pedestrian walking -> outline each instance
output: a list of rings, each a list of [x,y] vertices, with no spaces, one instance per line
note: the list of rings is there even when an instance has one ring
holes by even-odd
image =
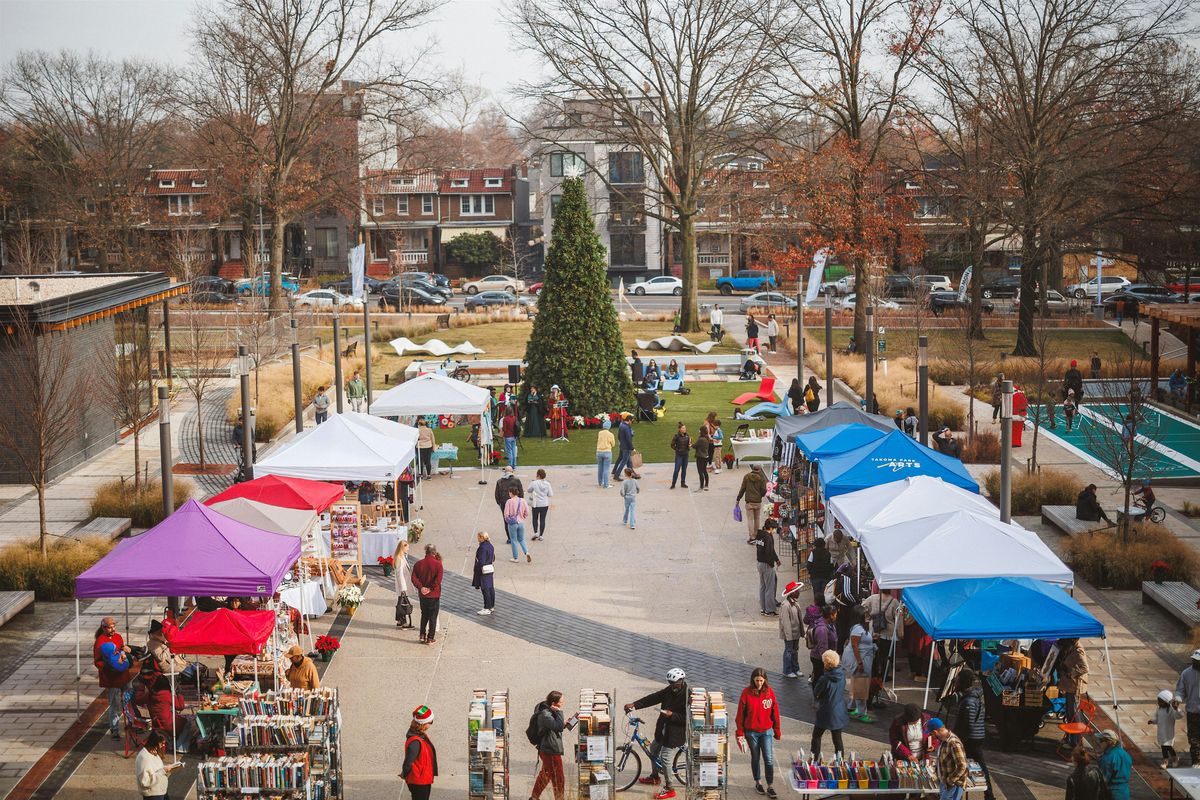
[[[759,335],[760,329],[758,324],[753,315],[748,313],[746,323],[746,347],[753,350],[757,355],[759,352]]]
[[[532,557],[528,550],[525,540],[525,525],[530,516],[529,505],[518,493],[514,486],[509,491],[509,500],[505,503],[504,516],[508,531],[513,563],[519,561],[519,549],[524,552],[527,562],[532,562]]]
[[[840,757],[844,752],[842,732],[848,722],[848,716],[845,700],[845,678],[838,654],[833,649],[824,651],[821,655],[822,672],[813,685],[815,712],[814,724],[810,746],[810,751],[814,759],[820,760],[823,734],[830,731],[835,754]]]
[[[515,406],[506,405],[501,423],[501,432],[504,444],[506,459],[509,466],[515,469],[517,465],[519,425]]]
[[[544,537],[548,513],[550,506],[550,499],[554,494],[552,486],[547,479],[547,472],[543,469],[539,468],[536,473],[536,479],[530,483],[528,489],[529,499],[532,515],[533,540],[541,541]]]
[[[552,787],[555,800],[565,800],[565,779],[563,767],[564,746],[562,737],[563,731],[572,729],[578,717],[578,712],[568,720],[564,720],[562,711],[563,695],[561,691],[551,691],[543,702],[539,703],[535,710],[537,748],[539,767],[530,796],[531,800],[539,800],[543,791],[547,785]]]
[[[804,392],[804,401],[809,413],[815,412],[819,410],[821,403],[820,396],[822,388],[817,380],[815,376],[810,376]]]
[[[947,728],[941,719],[934,717],[924,724],[924,732],[932,735],[940,741],[937,750],[937,768],[940,787],[940,800],[962,800],[969,780],[969,766],[962,741]]]
[[[769,348],[769,352],[773,354],[777,352],[776,349],[777,338],[779,333],[779,327],[774,314],[769,314],[767,325],[767,333]]]
[[[709,484],[708,466],[711,460],[712,448],[712,443],[707,427],[702,424],[697,438],[693,446],[695,453],[695,460],[699,481],[698,491],[709,491]]]
[[[138,751],[135,761],[135,773],[137,786],[143,800],[168,800],[168,776],[184,766],[181,762],[165,766],[163,759],[166,755],[166,738],[158,731],[150,731],[142,748]]]
[[[1200,648],[1191,653],[1189,666],[1182,671],[1175,687],[1175,696],[1179,698],[1184,707],[1186,717],[1187,735],[1191,766],[1200,768]]]
[[[963,743],[966,756],[979,764],[983,772],[986,783],[985,800],[993,800],[994,796],[984,750],[986,713],[983,689],[974,671],[964,667],[960,672],[956,681],[956,687],[959,698],[953,730]]]
[[[420,617],[419,630],[420,642],[428,644],[436,643],[437,624],[440,605],[441,586],[443,575],[443,567],[441,555],[433,544],[427,544],[424,550],[426,556],[414,565],[411,575],[412,584],[417,588],[419,595]]]
[[[748,473],[743,479],[737,496],[734,503],[739,505],[744,497],[747,505],[744,517],[747,526],[749,538],[754,539],[760,527],[760,514],[762,500],[766,493],[766,481],[758,464],[753,464]]]
[[[477,614],[484,616],[491,615],[494,610],[495,600],[494,577],[495,552],[488,533],[480,530],[477,534],[477,545],[474,562],[472,581],[472,586],[482,591],[483,607]]]
[[[824,590],[834,572],[835,568],[824,538],[817,538],[813,543],[813,547],[806,562],[806,567],[815,603],[818,607],[824,604]]]
[[[426,418],[420,417],[417,424],[417,445],[419,453],[420,467],[420,473],[422,478],[432,477],[432,454],[437,445],[433,431]]]
[[[1044,396],[1044,411],[1048,427],[1052,430],[1056,430],[1056,398],[1053,391],[1047,391]]]
[[[1101,377],[1102,369],[1102,361],[1098,351],[1093,351],[1090,360],[1090,377],[1093,379],[1098,379]]]
[[[782,564],[775,550],[774,537],[778,524],[774,519],[768,519],[764,528],[757,531],[755,537],[747,541],[749,545],[755,545],[757,566],[759,578],[759,601],[762,614],[766,616],[778,615],[776,603],[777,577],[776,568]]]
[[[664,800],[675,797],[675,792],[672,788],[672,766],[674,754],[685,743],[688,715],[688,693],[685,671],[678,668],[673,668],[667,672],[668,686],[624,706],[625,713],[660,704],[661,711],[656,723],[653,741],[650,748],[651,764],[651,774],[647,777],[638,779],[639,784],[658,785],[661,777],[662,789],[654,795],[655,800]]]
[[[799,378],[793,378],[788,390],[786,397],[791,409],[792,415],[797,415],[801,413],[801,409],[805,402],[806,391],[806,387],[802,386]]]
[[[1090,751],[1081,746],[1072,751],[1072,760],[1074,764],[1074,771],[1068,776],[1066,790],[1066,800],[1109,800],[1109,795],[1104,782],[1104,778]]]
[[[720,342],[723,337],[723,311],[718,303],[714,305],[710,312],[710,336],[714,342]]]
[[[997,425],[1001,409],[1001,402],[1002,398],[1001,383],[999,376],[996,376],[991,385],[991,394],[990,399],[992,410],[992,423]]]
[[[1097,764],[1107,786],[1111,800],[1130,800],[1129,782],[1132,771],[1132,760],[1130,754],[1123,748],[1118,733],[1111,730],[1103,730],[1096,735],[1095,740],[1101,752]]]
[[[119,726],[123,716],[125,687],[137,676],[138,670],[133,668],[134,664],[130,656],[131,650],[124,642],[121,634],[117,632],[114,617],[104,617],[94,636],[93,661],[98,671],[99,685],[105,691],[108,704],[108,725],[111,738],[119,739]]]
[[[624,471],[624,478],[620,490],[620,494],[623,499],[624,509],[622,524],[626,524],[631,529],[636,529],[636,501],[640,488],[633,469],[627,467]]]
[[[677,433],[672,437],[671,448],[675,455],[674,466],[670,489],[674,489],[678,480],[683,488],[688,488],[686,481],[687,466],[691,448],[691,439],[687,432],[686,425],[682,422],[677,425]]]
[[[438,776],[438,769],[436,749],[428,737],[428,731],[434,720],[434,713],[427,705],[421,705],[414,710],[406,737],[403,763],[400,776],[405,782],[413,800],[429,800],[434,779]]]
[[[412,589],[411,573],[412,567],[408,559],[409,541],[402,537],[398,542],[393,553],[394,579],[394,587],[397,594],[397,601],[395,611],[395,622],[397,628],[406,629],[413,629],[412,618],[413,608],[409,594]]]
[[[1077,410],[1077,405],[1075,391],[1072,389],[1067,391],[1067,395],[1063,402],[1062,409],[1067,432],[1071,432],[1076,414]]]
[[[1124,298],[1117,298],[1114,302],[1114,312],[1116,321],[1118,326],[1122,326],[1126,307],[1126,302]]]
[[[319,386],[313,399],[313,403],[315,419],[315,424],[319,425],[327,420],[331,402],[326,390],[326,386]]]
[[[494,499],[502,515],[502,524],[506,533],[506,544],[510,538],[507,532],[507,522],[504,518],[504,509],[509,497],[510,488],[516,487],[519,496],[524,496],[524,489],[520,480],[515,475],[512,466],[505,466],[502,470],[502,476],[497,479],[494,489]]]
[[[1178,763],[1178,756],[1174,746],[1175,742],[1175,722],[1185,716],[1179,699],[1175,697],[1171,690],[1167,689],[1160,692],[1157,697],[1157,706],[1154,718],[1148,721],[1156,725],[1156,738],[1161,750],[1162,757],[1161,768],[1175,768]]]
[[[782,671],[785,677],[798,678],[803,676],[800,667],[798,653],[800,642],[804,637],[805,631],[802,615],[804,610],[798,600],[803,584],[793,581],[786,585],[783,594],[784,601],[779,608],[779,626],[780,638],[784,642],[783,665]]]
[[[740,752],[749,751],[752,776],[757,794],[766,794],[770,799],[779,797],[773,787],[775,762],[772,741],[781,739],[781,722],[777,699],[773,690],[768,683],[766,670],[757,666],[752,672],[749,685],[743,690],[739,699],[735,721],[735,737]],[[765,792],[761,782],[764,777],[766,782]]]
[[[618,427],[617,439],[619,448],[618,457],[613,467],[612,477],[615,479],[624,474],[625,469],[632,466],[632,456],[634,449],[634,433],[630,421],[633,415],[628,412],[622,412],[621,421]]]
[[[868,714],[867,703],[870,691],[870,682],[876,647],[869,627],[865,625],[860,606],[853,606],[841,612],[850,620],[848,637],[841,658],[842,663],[850,681],[850,693],[849,716],[870,724],[876,720]]]
[[[720,421],[717,417],[717,412],[710,412],[706,420],[709,424],[710,438],[712,441],[712,457],[711,461],[714,474],[721,474],[723,466],[723,447],[724,435]]]
[[[609,489],[613,454],[612,450],[616,439],[611,431],[612,421],[606,416],[603,421],[601,430],[598,432],[596,450],[597,474],[598,487]]]
[[[351,410],[357,413],[361,413],[365,402],[366,394],[366,386],[357,370],[353,372],[352,377],[345,386],[345,391],[351,407]]]

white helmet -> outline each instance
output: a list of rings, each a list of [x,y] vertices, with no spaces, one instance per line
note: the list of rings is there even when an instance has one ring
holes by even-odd
[[[681,668],[674,668],[669,670],[666,677],[667,677],[668,682],[672,683],[686,679],[686,673]]]

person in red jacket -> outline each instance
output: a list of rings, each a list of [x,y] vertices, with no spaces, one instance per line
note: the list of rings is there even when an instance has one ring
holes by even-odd
[[[413,710],[413,718],[406,737],[404,761],[400,775],[407,785],[413,800],[428,800],[434,779],[438,774],[437,756],[436,751],[426,732],[434,720],[434,714],[429,707],[422,705]]]
[[[104,617],[95,634],[93,652],[93,660],[98,672],[99,686],[105,690],[109,705],[109,726],[110,736],[115,739],[119,738],[119,724],[123,715],[125,686],[137,675],[137,671],[128,660],[129,647],[125,645],[123,638],[116,630],[115,620],[111,617]],[[113,668],[102,652],[104,644],[113,644],[118,658],[124,657],[126,664],[124,669]]]
[[[424,557],[413,566],[411,574],[412,583],[418,589],[421,616],[420,623],[420,639],[422,643],[432,644],[436,642],[437,622],[440,605],[440,595],[443,573],[442,558],[433,544],[426,544]]]
[[[925,726],[931,718],[930,714],[911,702],[893,719],[889,727],[889,743],[895,760],[912,761],[920,761],[931,758],[939,742],[932,734],[925,732]]]
[[[152,664],[146,662],[141,669],[141,680],[136,683],[133,699],[136,704],[145,708],[154,728],[169,742],[174,738],[176,751],[186,752],[190,746],[192,738],[191,718],[178,714],[186,708],[183,698],[178,694],[172,694],[170,679],[156,670]]]
[[[749,747],[752,774],[758,794],[764,793],[760,778],[760,768],[759,759],[761,754],[767,787],[765,792],[769,798],[776,798],[777,794],[773,788],[774,768],[773,741],[781,738],[780,714],[775,694],[768,684],[766,670],[760,667],[753,669],[749,685],[743,691],[739,700],[735,723],[736,737],[740,751]]]

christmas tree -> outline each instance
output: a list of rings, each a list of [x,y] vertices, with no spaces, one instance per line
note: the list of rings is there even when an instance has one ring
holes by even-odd
[[[554,227],[545,264],[545,277],[538,304],[538,311],[526,352],[525,394],[530,386],[537,386],[541,395],[548,396],[551,385],[559,385],[570,404],[569,415],[595,416],[633,408],[632,380],[625,356],[616,309],[612,300],[606,276],[606,252],[596,232],[581,178],[568,178],[563,181],[561,200],[554,218]]]

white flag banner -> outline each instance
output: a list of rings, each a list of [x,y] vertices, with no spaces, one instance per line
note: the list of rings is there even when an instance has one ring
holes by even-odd
[[[350,249],[349,255],[350,266],[350,272],[352,283],[351,296],[357,298],[361,297],[365,299],[364,288],[365,262],[365,244],[360,244]]]
[[[973,273],[973,266],[968,266],[964,271],[961,278],[959,287],[958,298],[960,302],[965,301],[966,299]]]
[[[805,296],[805,304],[810,305],[814,304],[818,295],[823,278],[824,269],[828,258],[829,252],[827,248],[821,248],[813,255],[813,264],[810,271],[808,290]]]

